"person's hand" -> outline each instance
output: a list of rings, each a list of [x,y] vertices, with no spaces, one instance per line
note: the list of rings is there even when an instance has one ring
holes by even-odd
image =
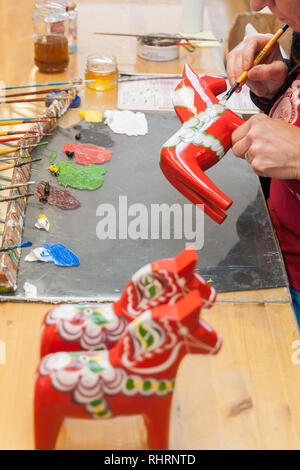
[[[227,73],[230,86],[234,85],[244,70],[249,70],[248,77],[245,83],[257,96],[271,99],[284,83],[287,75],[287,68],[283,60],[279,47],[278,42],[274,44],[263,59],[261,63],[251,68],[253,64],[255,57],[272,37],[269,33],[264,35],[247,37],[241,50],[230,52],[227,57]]]
[[[232,148],[233,152],[237,157],[244,158],[251,164],[254,171],[257,175],[282,179],[296,179],[300,180],[300,128],[281,120],[273,119],[263,114],[259,114],[252,117],[246,122],[236,129],[232,135]]]

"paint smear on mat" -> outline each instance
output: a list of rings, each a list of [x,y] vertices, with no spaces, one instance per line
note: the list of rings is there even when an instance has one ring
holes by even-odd
[[[72,143],[66,143],[63,147],[63,152],[67,153],[68,152],[74,152],[76,159],[76,163],[83,165],[94,164],[100,164],[110,160],[112,153],[112,151],[104,147],[99,146],[90,144]]]
[[[54,163],[54,162],[56,159],[57,153],[55,152],[51,152],[50,156],[49,157],[49,163]]]
[[[44,230],[49,231],[50,227],[50,223],[48,218],[43,214],[40,214],[36,223],[35,222],[35,226],[36,228]]]
[[[25,261],[30,262],[40,261],[48,263],[49,262],[54,262],[55,265],[65,267],[78,266],[80,263],[80,261],[76,255],[64,245],[59,243],[55,244],[43,244],[39,247],[33,250],[25,257]]]
[[[38,185],[36,189],[36,193],[38,196],[41,202],[47,202],[51,205],[53,205],[63,209],[74,209],[80,207],[81,203],[68,191],[48,183],[42,180]]]
[[[134,112],[126,110],[125,111],[113,110],[108,110],[104,112],[104,120],[106,124],[110,127],[113,132],[120,134],[125,134],[129,136],[135,136],[144,135],[148,133],[148,126],[145,114],[140,112]]]
[[[85,111],[79,111],[78,114],[79,117],[83,117],[84,118],[86,122],[101,122],[102,120],[102,113],[98,111],[94,110],[89,110]]]
[[[103,175],[106,173],[106,168],[103,166],[95,165],[79,166],[74,164],[70,162],[58,162],[57,165],[58,170],[57,177],[59,183],[63,186],[69,186],[74,188],[81,189],[94,190],[102,186],[104,179]]]
[[[37,287],[34,285],[28,282],[25,282],[23,286],[23,288],[25,293],[25,297],[28,298],[36,298],[37,296]]]

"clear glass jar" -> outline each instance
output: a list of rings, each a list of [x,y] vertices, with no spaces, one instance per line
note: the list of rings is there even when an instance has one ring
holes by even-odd
[[[118,79],[118,71],[116,59],[114,56],[93,54],[88,56],[87,61],[85,75],[85,80],[91,80],[87,84],[88,87],[97,91],[103,91],[108,90],[113,88],[117,85]]]
[[[73,53],[76,51],[77,47],[77,16],[78,14],[77,1],[73,0],[69,0],[66,8],[68,13],[69,19],[69,53]]]
[[[33,16],[34,36],[34,58],[35,64],[41,72],[54,73],[61,72],[67,68],[69,62],[68,43],[68,15],[64,6],[55,2],[40,0],[36,2]]]

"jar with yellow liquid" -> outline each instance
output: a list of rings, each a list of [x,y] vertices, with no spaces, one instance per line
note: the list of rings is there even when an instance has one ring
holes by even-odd
[[[117,85],[118,81],[118,71],[116,59],[114,56],[92,54],[94,55],[88,55],[85,75],[85,79],[88,80],[87,85],[90,88],[97,91],[104,91],[112,89]]]

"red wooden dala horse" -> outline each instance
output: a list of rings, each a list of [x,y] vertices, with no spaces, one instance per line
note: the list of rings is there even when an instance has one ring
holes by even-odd
[[[197,253],[193,247],[189,247],[174,258],[159,260],[143,267],[132,277],[126,286],[119,300],[113,304],[69,305],[62,305],[54,308],[45,315],[41,343],[41,357],[53,352],[66,351],[109,349],[119,340],[129,322],[146,310],[164,304],[173,303],[193,289],[199,290],[203,303],[202,308],[210,308],[216,300],[216,291],[195,271],[197,260]]]
[[[231,136],[234,130],[244,122],[240,117],[220,104],[216,96],[226,90],[226,81],[222,78],[206,76],[199,77],[189,66],[185,65],[183,79],[176,87],[173,98],[173,104],[176,112],[183,125],[162,147],[160,165],[162,171],[171,184],[193,203],[203,205],[205,213],[218,223],[222,223],[226,217],[225,211],[231,206],[232,200],[219,190],[206,175],[204,171],[216,164],[224,156],[231,146]]]
[[[219,336],[198,317],[203,303],[199,290],[193,290],[171,303],[155,306],[145,311],[128,323],[122,336],[110,350],[71,352],[59,352],[45,356],[40,363],[35,388],[35,433],[37,449],[53,449],[62,422],[65,417],[88,418],[109,418],[113,416],[142,414],[148,431],[149,445],[151,449],[168,449],[169,422],[172,394],[177,371],[183,357],[187,354],[214,354],[218,352],[221,342]]]

